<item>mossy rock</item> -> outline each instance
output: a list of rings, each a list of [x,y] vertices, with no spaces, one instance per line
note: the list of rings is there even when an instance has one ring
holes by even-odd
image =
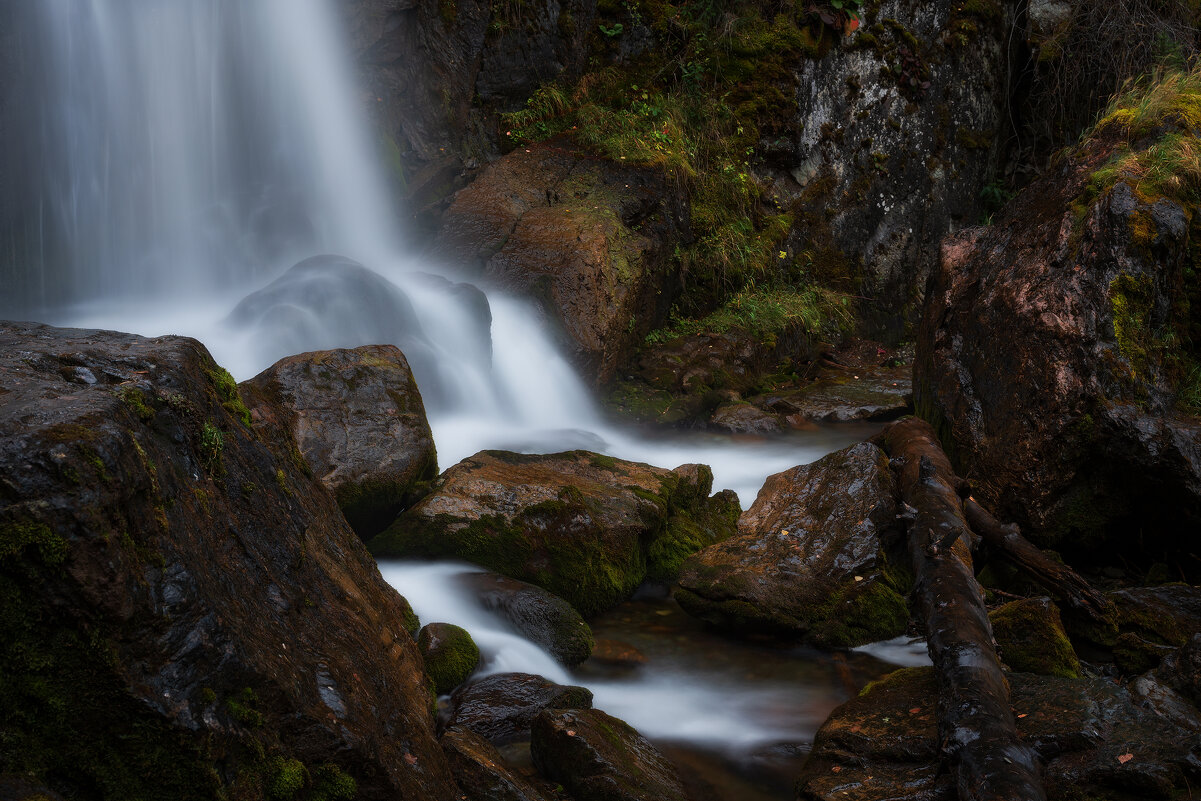
[[[1014,671],[1079,679],[1081,673],[1079,661],[1063,627],[1058,608],[1049,598],[1030,598],[1011,602],[991,612],[989,617],[1001,659]]]
[[[479,648],[465,629],[449,623],[429,623],[420,630],[417,643],[425,663],[425,670],[438,694],[446,694],[464,682],[478,667],[480,660]]]

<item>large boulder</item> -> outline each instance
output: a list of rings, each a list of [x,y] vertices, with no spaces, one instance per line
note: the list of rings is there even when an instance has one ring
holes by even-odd
[[[1103,120],[1083,144],[1010,203],[991,227],[974,229],[948,241],[929,294],[915,361],[915,407],[935,426],[959,473],[974,484],[978,498],[1001,518],[1018,523],[1035,543],[1061,550],[1069,561],[1086,563],[1117,552],[1138,565],[1195,547],[1192,533],[1201,530],[1201,425],[1196,404],[1201,338],[1195,280],[1198,215],[1188,181],[1160,165],[1178,144],[1195,149],[1199,144],[1186,116],[1197,97],[1196,82],[1177,77],[1152,87],[1144,104],[1137,97]]]
[[[459,576],[459,583],[474,595],[483,607],[499,614],[525,637],[546,650],[564,665],[575,666],[588,659],[592,652],[594,641],[591,629],[576,610],[567,602],[538,586],[490,572],[469,572]]]
[[[896,531],[895,485],[886,454],[873,444],[863,443],[769,477],[754,504],[739,518],[739,535],[700,551],[684,563],[674,596],[687,612],[717,626],[737,632],[757,632],[804,637],[821,646],[851,647],[903,634],[908,621],[905,571],[888,563],[887,551]]]
[[[728,491],[709,497],[713,476],[707,467],[688,464],[672,471],[583,451],[546,455],[525,455],[501,451],[483,451],[459,463],[440,476],[432,492],[368,544],[377,557],[450,557],[476,563],[513,578],[534,583],[570,602],[586,618],[626,600],[645,579],[672,580],[685,556],[733,533],[737,497]]]
[[[1013,12],[1009,4],[991,0],[951,4],[929,0],[886,0],[864,6],[862,24],[821,57],[802,59],[795,65],[794,103],[781,130],[763,137],[755,148],[771,198],[795,217],[787,249],[812,254],[811,274],[836,288],[875,299],[863,313],[896,332],[904,317],[915,318],[926,276],[937,261],[939,240],[946,234],[976,223],[983,210],[981,191],[995,173],[1009,77],[1006,43]]]
[[[687,795],[676,770],[663,754],[627,723],[596,709],[575,710],[556,709],[543,712],[533,721],[531,751],[535,765],[547,777],[561,782],[578,801],[686,801]]]
[[[1074,679],[1013,673],[1009,678],[1019,737],[1033,748],[1044,765],[1043,781],[1049,798],[1169,798],[1187,789],[1197,774],[1197,761],[1201,754],[1201,738],[1142,707],[1127,689],[1103,679]],[[953,776],[939,769],[938,697],[933,668],[911,668],[893,673],[835,710],[819,730],[797,786],[799,799],[952,799],[956,798]]]
[[[233,381],[195,340],[0,323],[0,597],[0,773],[37,777],[64,796],[143,798],[261,797],[283,787],[332,798],[363,798],[453,799],[457,794],[434,733],[432,696],[412,637],[405,631],[406,603],[384,580],[327,491],[307,475],[289,431],[264,421],[253,429]]]
[[[365,541],[381,530],[422,493],[426,483],[437,476],[436,452],[422,397],[403,353],[392,345],[370,345],[348,350],[331,350],[305,353],[285,358],[240,386],[253,415],[263,417],[282,412],[281,423],[289,429],[316,477],[335,495],[350,524]]]
[[[519,773],[506,764],[502,756],[489,741],[471,731],[452,727],[444,733],[441,742],[452,772],[467,801],[544,801],[545,797]]]
[[[501,288],[535,299],[584,375],[598,384],[607,382],[648,332],[663,322],[680,281],[670,258],[675,243],[688,235],[688,206],[677,188],[655,168],[629,166],[584,154],[564,138],[515,150],[486,168],[470,186],[460,191],[443,217],[437,240],[439,253],[451,262],[483,275]]]

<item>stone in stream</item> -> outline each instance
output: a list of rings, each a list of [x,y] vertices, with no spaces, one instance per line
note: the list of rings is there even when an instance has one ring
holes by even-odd
[[[443,735],[440,741],[455,780],[468,801],[544,801],[546,797],[519,773],[509,767],[495,747],[487,740],[471,731],[459,728],[450,728]]]
[[[1009,676],[1019,736],[1035,750],[1044,766],[1043,778],[1048,798],[1172,798],[1189,791],[1201,753],[1197,729],[1182,728],[1140,705],[1127,689],[1102,679],[1077,679],[1016,673]],[[937,725],[937,695],[933,667],[900,670],[874,683],[832,713],[817,734],[810,759],[805,763],[797,787],[801,801],[867,801],[871,799],[956,799],[953,775],[939,771],[940,752]]]
[[[368,345],[357,348],[309,352],[284,358],[240,386],[253,415],[260,417],[279,415],[279,423],[290,430],[314,475],[334,493],[351,526],[365,541],[391,523],[401,511],[419,497],[437,473],[437,456],[422,398],[404,354],[393,345]]]
[[[482,451],[445,471],[438,479],[432,492],[368,544],[377,557],[449,557],[473,562],[512,578],[531,582],[565,599],[587,618],[626,600],[645,579],[672,581],[686,556],[733,533],[738,507],[736,495],[728,491],[709,497],[713,475],[707,467],[692,464],[669,470],[584,451],[544,455],[527,455],[501,451]]]
[[[1049,598],[1041,597],[1012,601],[989,612],[989,618],[999,657],[1008,668],[1014,671],[1077,678],[1081,676],[1080,664],[1064,629],[1058,608]]]
[[[675,596],[687,613],[734,633],[758,632],[787,636],[803,636],[819,646],[852,647],[897,636],[905,631],[909,615],[905,600],[907,573],[899,564],[890,564],[886,552],[896,532],[894,482],[885,453],[871,443],[862,443],[829,455],[810,465],[799,466],[769,477],[754,504],[739,518],[740,535],[707,548],[690,557],[682,567]]]
[[[417,643],[425,664],[425,671],[438,694],[446,694],[463,683],[476,669],[480,661],[479,648],[466,630],[456,625],[445,623],[429,623],[420,630]]]
[[[528,639],[548,651],[561,663],[568,666],[575,666],[589,658],[594,644],[591,628],[571,605],[557,596],[535,585],[490,572],[462,573],[458,578],[459,583],[475,596],[484,608],[498,613]]]
[[[592,707],[592,692],[584,687],[557,684],[541,676],[515,672],[490,675],[461,688],[451,697],[453,710],[448,726],[468,729],[497,745],[528,739],[532,721],[544,709],[584,709]]]
[[[346,523],[331,494],[306,473],[290,432],[265,418],[251,423],[233,380],[196,340],[0,322],[0,706],[5,720],[0,772],[40,778],[58,793],[115,798],[176,798],[259,797],[264,782],[310,778],[313,793],[355,787],[364,798],[451,799],[457,797],[444,756],[435,739],[429,689],[415,644],[405,629],[408,605],[381,577],[374,561]],[[77,381],[79,367],[88,369],[95,383]]]
[[[562,784],[579,801],[686,801],[687,795],[675,768],[663,754],[628,724],[599,710],[550,709],[539,714],[532,724],[531,753],[535,764],[542,774]]]

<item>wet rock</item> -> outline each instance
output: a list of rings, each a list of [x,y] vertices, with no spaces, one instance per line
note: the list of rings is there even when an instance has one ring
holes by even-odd
[[[545,797],[517,772],[508,767],[496,748],[485,739],[468,730],[453,728],[446,731],[441,739],[441,744],[456,782],[468,801],[543,801]]]
[[[499,613],[527,638],[547,650],[560,662],[568,666],[574,666],[589,658],[593,648],[593,639],[591,629],[570,604],[540,587],[494,573],[474,572],[461,575],[460,581],[479,601],[485,608]]]
[[[1155,210],[1161,204],[1181,208],[1174,200],[1141,194],[1122,180],[1099,194],[1090,186],[1095,172],[1128,143],[1115,133],[1119,121],[1084,144],[1010,203],[990,227],[965,232],[944,245],[942,262],[934,276],[918,340],[914,391],[917,410],[935,424],[961,475],[979,486],[978,499],[1001,519],[1017,522],[1035,544],[1059,549],[1070,562],[1085,564],[1120,554],[1136,565],[1148,563],[1148,555],[1179,554],[1187,541],[1180,533],[1201,529],[1201,423],[1177,405],[1179,364],[1191,358],[1184,332],[1191,324],[1180,313],[1194,261],[1189,234]]]
[[[531,750],[535,765],[547,777],[560,782],[578,801],[684,801],[687,797],[676,770],[658,750],[629,725],[599,710],[574,710],[552,709],[543,712],[535,719],[532,731]]]
[[[523,673],[502,673],[488,676],[458,690],[452,697],[453,713],[448,726],[468,729],[496,745],[527,739],[534,719],[541,711],[548,709],[587,709],[592,707],[592,692],[582,687],[556,684],[540,676]]]
[[[480,660],[480,651],[467,631],[456,625],[445,623],[430,623],[422,628],[418,637],[417,644],[424,661],[426,674],[430,679],[436,693],[445,694],[462,684],[476,669]]]
[[[874,445],[863,443],[768,478],[755,503],[739,518],[738,536],[706,548],[685,561],[675,596],[685,611],[715,625],[736,632],[756,631],[804,637],[821,646],[851,647],[903,634],[908,620],[903,572],[889,567],[885,549],[895,530],[894,480],[884,453]]]
[[[669,257],[676,242],[688,235],[687,207],[681,196],[657,169],[621,165],[581,153],[568,140],[561,139],[517,149],[486,168],[470,186],[460,191],[444,215],[437,238],[439,254],[452,262],[477,271],[505,289],[536,300],[585,376],[598,384],[606,383],[646,334],[664,321],[679,282]]]
[[[685,466],[671,471],[582,451],[548,455],[528,455],[485,450],[449,469],[439,478],[433,492],[409,510],[368,545],[378,557],[431,556],[457,558],[483,565],[504,575],[536,584],[568,601],[584,616],[593,615],[629,597],[647,577],[668,581],[686,556],[732,533],[737,497],[727,492],[708,497],[713,475],[706,466]]]
[[[348,350],[318,351],[287,357],[241,385],[253,415],[268,416],[282,411],[281,423],[292,432],[303,456],[319,480],[334,493],[348,521],[364,541],[380,531],[418,497],[437,473],[436,451],[420,393],[404,355],[393,345],[371,345]]]
[[[795,68],[795,107],[789,107],[780,132],[762,138],[755,152],[764,159],[757,171],[769,183],[772,200],[796,216],[787,246],[792,252],[813,254],[810,275],[836,288],[874,299],[864,310],[877,324],[899,330],[902,317],[917,310],[925,280],[937,260],[941,237],[976,222],[982,212],[981,191],[989,179],[997,155],[1008,81],[1006,46],[1012,11],[1005,4],[989,0],[952,6],[928,0],[886,0],[877,6],[865,6],[859,28],[822,57],[801,59]]]
[[[1080,665],[1062,624],[1058,608],[1048,597],[1011,601],[988,614],[1000,658],[1013,671],[1074,678],[1080,678]]]
[[[1019,735],[1036,751],[1044,766],[1044,784],[1049,798],[1092,797],[1170,797],[1186,789],[1201,750],[1198,736],[1141,707],[1126,689],[1101,679],[1074,679],[1018,673],[1009,676]],[[886,798],[953,799],[956,795],[952,777],[938,771],[937,693],[932,668],[912,668],[892,673],[834,711],[818,732],[810,760],[805,764],[798,785],[799,799]]]
[[[710,422],[713,427],[733,433],[752,434],[762,434],[777,433],[783,429],[777,416],[763,410],[749,403],[740,402],[733,404],[721,406],[714,412]]]
[[[895,419],[912,411],[911,381],[908,367],[866,367],[852,373],[830,374],[801,389],[751,398],[750,402],[759,404],[792,420],[824,422],[849,422],[861,420],[885,421]]]
[[[362,797],[453,799],[453,782],[434,736],[428,684],[404,620],[409,607],[384,580],[327,491],[304,472],[289,431],[263,419],[252,429],[235,384],[197,341],[178,337],[156,338],[24,324],[0,324],[0,487],[0,699],[7,719],[5,754],[19,754],[23,772],[44,777],[52,789],[73,797],[82,786],[109,797],[209,798],[258,794],[263,771],[279,771],[344,788],[356,785]],[[66,381],[63,366],[86,366],[99,380],[91,386]]]
[[[1158,672],[1159,677],[1169,686],[1189,699],[1195,704],[1201,705],[1201,634],[1196,634],[1175,653],[1165,658]]]
[[[596,643],[590,658],[591,662],[619,668],[635,668],[646,664],[647,658],[642,652],[629,643],[605,638],[599,638]]]

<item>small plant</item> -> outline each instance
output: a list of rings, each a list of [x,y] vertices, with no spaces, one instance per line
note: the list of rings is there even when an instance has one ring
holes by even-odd
[[[223,472],[222,458],[224,443],[222,432],[210,422],[205,422],[201,432],[199,447],[199,454],[202,465],[210,475],[216,475]]]

